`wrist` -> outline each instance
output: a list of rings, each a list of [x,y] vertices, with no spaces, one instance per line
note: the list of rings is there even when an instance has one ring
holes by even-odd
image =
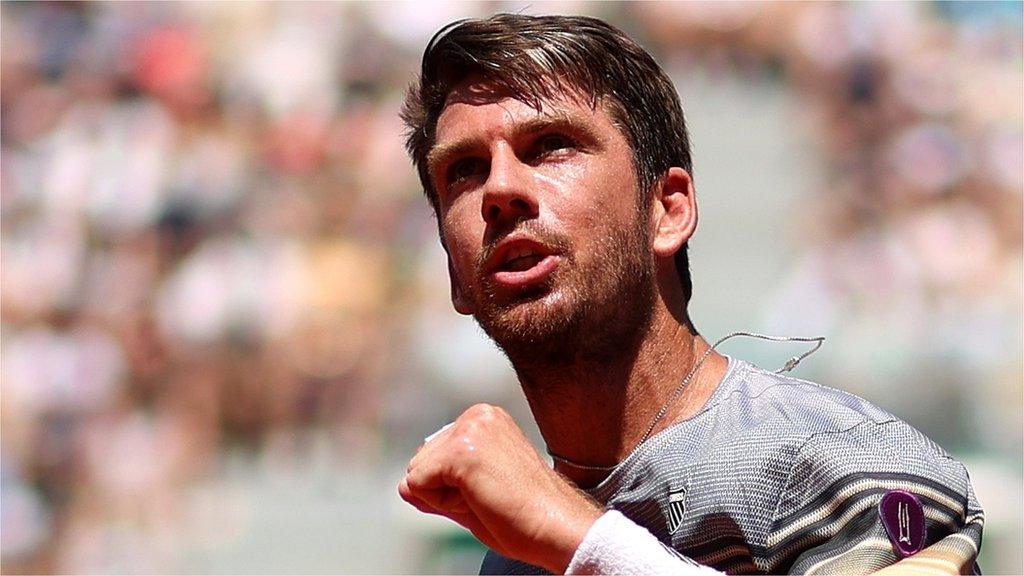
[[[603,514],[604,510],[595,503],[588,500],[585,505],[567,514],[552,511],[548,513],[549,520],[548,525],[557,528],[548,532],[553,536],[547,556],[538,564],[556,574],[564,574],[579,547],[586,537],[591,528]]]
[[[707,566],[702,566],[661,542],[644,528],[636,524],[617,511],[609,510],[594,523],[563,573],[585,575],[616,574],[622,576],[716,576],[723,574]]]

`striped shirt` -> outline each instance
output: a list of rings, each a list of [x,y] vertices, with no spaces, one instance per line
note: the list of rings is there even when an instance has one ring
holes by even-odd
[[[928,546],[940,541],[957,556],[974,559],[980,545],[984,518],[963,465],[911,426],[855,395],[772,372],[730,357],[728,372],[701,412],[666,429],[639,445],[600,485],[589,491],[594,498],[646,528],[659,540],[690,559],[729,573],[867,573],[894,563],[899,559],[879,516],[879,501],[890,489],[911,492],[923,503]],[[491,550],[480,567],[483,574],[544,574],[542,569],[502,557]]]

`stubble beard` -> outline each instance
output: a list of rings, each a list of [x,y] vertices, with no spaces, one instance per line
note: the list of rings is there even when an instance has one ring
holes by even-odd
[[[596,257],[584,266],[575,256],[567,239],[549,234],[540,240],[562,247],[562,263],[545,283],[520,293],[513,299],[500,299],[485,280],[476,315],[478,324],[502,349],[518,372],[556,368],[582,362],[610,365],[633,351],[650,326],[655,298],[653,254],[644,228],[635,221],[629,225],[611,228],[596,241]]]

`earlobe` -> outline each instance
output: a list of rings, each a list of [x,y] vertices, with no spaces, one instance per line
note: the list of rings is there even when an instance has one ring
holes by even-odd
[[[465,315],[472,315],[474,311],[468,300],[463,293],[459,285],[458,279],[449,256],[447,261],[450,284],[450,293],[452,302],[455,309],[458,313]]]
[[[653,249],[656,255],[662,257],[671,257],[688,241],[695,231],[697,223],[697,209],[693,184],[690,175],[681,167],[671,167],[659,183],[660,189],[655,199],[656,204],[654,215],[656,219]]]

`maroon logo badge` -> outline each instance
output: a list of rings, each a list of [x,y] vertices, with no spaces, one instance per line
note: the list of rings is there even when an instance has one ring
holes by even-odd
[[[901,490],[890,490],[884,495],[879,504],[879,515],[897,554],[901,559],[914,554],[923,549],[926,539],[926,530],[923,506],[918,498],[912,493]]]

